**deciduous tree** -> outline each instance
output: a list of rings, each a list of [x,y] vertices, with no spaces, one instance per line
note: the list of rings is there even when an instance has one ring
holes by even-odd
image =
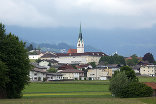
[[[3,85],[6,85],[4,86],[6,93],[7,97],[10,98],[18,98],[22,96],[22,90],[23,90],[25,85],[28,84],[29,78],[29,74],[30,66],[27,51],[25,48],[25,43],[21,42],[18,37],[10,33],[7,36],[3,27],[5,26],[1,24],[0,23],[1,28],[0,33],[0,60],[6,65],[7,69],[7,73],[6,77],[8,77],[8,81],[5,81]]]

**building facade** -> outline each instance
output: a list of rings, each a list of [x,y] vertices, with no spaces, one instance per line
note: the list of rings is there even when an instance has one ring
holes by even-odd
[[[107,77],[112,77],[112,69],[110,69],[107,67],[101,67],[103,68],[99,68],[89,69],[87,73],[87,77],[90,78],[92,79],[90,80],[106,80],[109,78]]]
[[[140,73],[141,75],[152,76],[156,76],[156,65],[144,65],[146,66],[141,66],[140,69]]]

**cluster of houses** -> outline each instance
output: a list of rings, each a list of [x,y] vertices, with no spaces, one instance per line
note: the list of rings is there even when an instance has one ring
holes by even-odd
[[[77,45],[77,49],[69,49],[67,53],[63,53],[45,52],[40,52],[40,50],[31,50],[29,53],[29,59],[38,60],[40,61],[37,63],[31,63],[33,67],[31,71],[30,72],[30,80],[33,81],[45,81],[64,80],[106,80],[111,77],[115,73],[113,72],[120,69],[120,65],[106,65],[108,66],[103,65],[99,65],[99,61],[102,56],[106,56],[106,54],[102,52],[85,52],[84,49],[84,42],[82,37],[81,26],[80,24],[80,30]],[[139,63],[139,64],[133,67],[133,69],[136,73],[138,75],[151,76],[155,76],[156,74],[156,67],[155,65],[151,65],[147,63]],[[56,69],[56,72],[54,73],[50,73],[48,70],[52,67]],[[90,64],[87,64],[92,62],[95,62],[96,66],[94,69]]]
[[[51,68],[47,65],[51,65],[49,63],[53,64],[54,61],[44,60],[40,61],[42,62],[37,63],[35,62],[30,64],[33,66],[33,67],[31,71],[30,72],[30,81],[50,81],[67,80],[106,80],[111,77],[112,77],[112,69],[117,69],[120,67],[114,67],[102,66],[98,66],[95,68],[94,68],[89,64],[69,65],[71,64],[59,64],[59,62],[56,66],[56,62],[54,66],[51,66],[57,70],[58,71],[54,73],[54,72],[52,73],[48,71]],[[48,64],[45,64],[46,63]]]

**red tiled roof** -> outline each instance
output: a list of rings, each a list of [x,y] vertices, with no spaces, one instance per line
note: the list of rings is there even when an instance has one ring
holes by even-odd
[[[87,52],[83,53],[57,53],[55,54],[59,57],[60,56],[106,56],[106,54],[102,52]]]
[[[57,69],[59,70],[63,70],[70,69],[74,69],[73,66],[69,65],[65,65],[67,64],[61,66]]]
[[[58,57],[62,57],[65,56],[63,57],[70,56],[100,56],[98,57],[106,56],[106,54],[102,52],[87,52],[83,53],[46,53],[40,58],[45,58]]]
[[[125,60],[128,60],[133,58],[131,57],[127,57],[129,58],[125,58]],[[137,57],[138,60],[141,60],[143,58],[141,57]]]
[[[155,90],[156,90],[156,83],[154,82],[147,82],[143,83],[145,84]]]
[[[69,49],[67,53],[77,53],[77,49]]]
[[[88,64],[84,64],[82,65],[76,65],[77,68],[81,68],[88,67],[90,65]]]
[[[75,69],[67,69],[60,72],[61,73],[83,73],[83,71]]]

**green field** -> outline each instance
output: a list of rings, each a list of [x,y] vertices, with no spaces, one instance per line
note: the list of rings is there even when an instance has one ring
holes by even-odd
[[[60,82],[56,82],[42,83],[30,83],[23,92],[23,96],[26,97],[38,97],[42,96],[47,97],[96,97],[107,96],[111,97],[111,95],[108,88],[109,88],[109,82],[107,81],[69,81],[63,82],[64,81]]]
[[[109,82],[108,80],[106,81],[66,81],[50,82],[42,83],[44,82],[38,83],[31,83],[27,86],[25,88],[23,91],[23,98],[21,99],[4,99],[0,100],[0,104],[156,104],[156,97],[138,98],[116,98],[112,97],[110,92],[109,91]],[[142,82],[156,82],[156,77],[139,77],[139,80]]]

